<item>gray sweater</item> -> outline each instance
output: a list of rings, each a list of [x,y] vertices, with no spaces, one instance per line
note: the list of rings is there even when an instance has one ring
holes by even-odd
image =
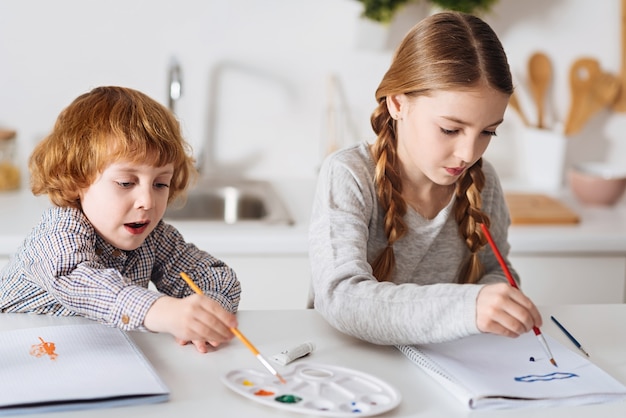
[[[378,282],[372,274],[371,263],[387,244],[383,223],[384,214],[377,200],[374,181],[374,164],[365,142],[333,153],[325,160],[320,171],[309,231],[309,249],[312,272],[312,293],[315,308],[339,331],[376,344],[415,344],[445,341],[479,333],[476,323],[476,297],[484,284],[507,281],[491,249],[487,246],[479,253],[486,272],[478,284],[456,284],[459,269],[469,252],[460,236],[453,212],[455,198],[432,220],[425,219],[408,205],[405,218],[409,232],[394,244],[396,265],[391,282]],[[483,209],[491,219],[490,232],[503,257],[507,257],[510,247],[507,240],[507,235],[510,219],[501,187],[493,166],[484,161],[483,168],[487,182],[482,193]],[[511,269],[517,280],[517,274]]]

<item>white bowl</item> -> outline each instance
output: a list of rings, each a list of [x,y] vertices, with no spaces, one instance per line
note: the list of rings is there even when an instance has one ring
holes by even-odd
[[[579,201],[585,204],[600,206],[610,206],[615,204],[622,196],[626,190],[626,167],[622,167],[605,163],[591,162],[575,164],[568,172],[569,185],[573,193]]]

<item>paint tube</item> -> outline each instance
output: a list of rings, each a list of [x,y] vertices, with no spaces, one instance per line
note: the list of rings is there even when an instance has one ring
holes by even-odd
[[[297,359],[305,356],[309,354],[313,351],[315,347],[314,343],[310,342],[306,342],[296,346],[292,347],[272,356],[272,359],[277,363],[282,365],[286,365]]]

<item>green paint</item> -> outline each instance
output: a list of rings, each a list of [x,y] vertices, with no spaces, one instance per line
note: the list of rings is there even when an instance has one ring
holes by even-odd
[[[299,397],[294,395],[287,394],[276,397],[275,400],[282,403],[287,403],[291,404],[296,403],[302,400],[303,399]]]

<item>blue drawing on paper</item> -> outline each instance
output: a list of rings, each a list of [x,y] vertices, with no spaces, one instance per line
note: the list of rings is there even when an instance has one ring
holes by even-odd
[[[519,377],[515,377],[514,380],[520,382],[529,382],[546,381],[568,379],[580,376],[573,373],[559,372],[555,372],[545,375],[528,375]]]

